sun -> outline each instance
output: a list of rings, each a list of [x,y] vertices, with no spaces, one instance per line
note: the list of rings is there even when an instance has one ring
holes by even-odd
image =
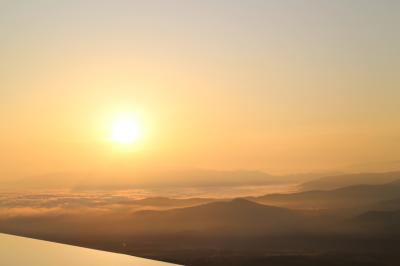
[[[122,116],[117,117],[113,123],[112,125],[111,132],[111,141],[115,143],[120,144],[127,145],[135,143],[140,137],[141,133],[140,127],[138,121],[133,117],[125,115],[120,115]]]

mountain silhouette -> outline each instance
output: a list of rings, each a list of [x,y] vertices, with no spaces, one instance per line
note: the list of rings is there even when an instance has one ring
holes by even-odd
[[[316,190],[330,190],[348,186],[363,184],[382,184],[394,181],[395,180],[400,179],[400,170],[395,172],[375,173],[363,173],[355,174],[337,175],[324,177],[309,181],[302,184],[300,186],[303,191]]]
[[[248,198],[261,203],[277,206],[296,208],[357,208],[371,205],[381,201],[390,200],[400,198],[400,181],[397,180],[389,183],[378,185],[357,185],[326,191],[310,191],[288,194],[273,194],[257,197]]]
[[[164,211],[140,211],[135,213],[131,221],[131,225],[136,231],[145,232],[149,230],[153,232],[168,233],[190,232],[195,233],[203,232],[207,233],[228,234],[239,234],[280,233],[286,231],[292,231],[298,229],[308,219],[305,215],[299,212],[283,208],[263,205],[242,198],[224,202],[214,202],[193,207],[175,209]]]

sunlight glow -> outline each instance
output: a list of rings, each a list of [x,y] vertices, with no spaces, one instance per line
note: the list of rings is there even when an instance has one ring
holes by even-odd
[[[126,145],[131,144],[136,142],[140,136],[140,127],[138,122],[135,118],[128,116],[119,116],[114,122],[112,126],[111,139],[112,142]]]

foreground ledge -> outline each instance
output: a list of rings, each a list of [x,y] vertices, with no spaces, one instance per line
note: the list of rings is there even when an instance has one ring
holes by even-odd
[[[167,263],[120,254],[78,247],[22,237],[4,234],[0,234],[0,265],[9,266],[172,266],[176,264]]]

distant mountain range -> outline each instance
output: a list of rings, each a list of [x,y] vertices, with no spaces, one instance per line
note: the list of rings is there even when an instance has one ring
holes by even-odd
[[[365,207],[380,202],[400,198],[400,181],[394,181],[389,183],[378,185],[355,185],[331,190],[323,191],[318,190],[287,194],[273,194],[257,197],[251,197],[250,199],[265,204],[290,208],[311,209],[344,209]]]
[[[395,172],[375,173],[362,173],[354,174],[336,175],[323,177],[312,180],[301,184],[300,186],[301,190],[305,191],[310,190],[330,190],[348,186],[363,184],[382,184],[390,182],[395,180],[400,179],[400,170]]]
[[[187,170],[148,174],[137,174],[135,178],[123,177],[114,177],[111,179],[104,176],[97,176],[93,173],[89,174],[81,173],[58,173],[36,176],[21,178],[10,178],[4,177],[1,186],[5,188],[34,189],[73,189],[77,191],[92,190],[102,190],[106,191],[115,190],[139,189],[194,188],[200,188],[254,186],[268,186],[290,184],[294,185],[299,184],[299,190],[303,191],[316,190],[330,190],[342,187],[360,184],[381,184],[400,179],[400,172],[345,174],[319,173],[294,174],[286,175],[273,175],[260,171],[248,171],[244,170],[230,171],[204,170]]]
[[[5,178],[0,185],[6,188],[33,189],[72,189],[80,191],[89,190],[125,190],[130,189],[167,188],[200,187],[208,188],[217,187],[261,186],[285,184],[296,184],[327,175],[327,173],[314,173],[283,175],[273,175],[260,171],[237,170],[231,171],[205,170],[189,170],[185,171],[170,171],[155,173],[133,173],[132,177],[128,176],[115,176],[111,177],[103,175],[96,176],[94,173],[56,173],[36,176],[16,178]]]

